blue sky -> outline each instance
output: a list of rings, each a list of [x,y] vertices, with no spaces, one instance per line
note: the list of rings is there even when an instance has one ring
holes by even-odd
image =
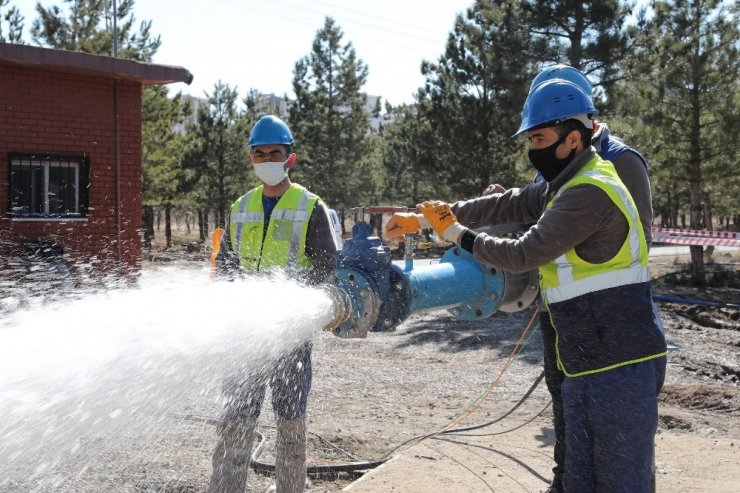
[[[369,76],[364,91],[372,95],[379,95],[393,104],[413,102],[413,94],[424,82],[419,69],[422,59],[435,60],[443,52],[447,36],[453,25],[455,16],[473,4],[473,0],[445,0],[437,2],[426,0],[374,0],[370,2],[350,2],[338,0],[184,0],[136,0],[134,11],[137,21],[152,20],[152,33],[161,35],[162,45],[154,59],[155,63],[184,66],[195,76],[192,85],[173,84],[170,89],[197,96],[210,91],[218,80],[237,87],[241,96],[253,87],[261,92],[292,95],[291,80],[295,62],[310,52],[315,33],[323,24],[325,15],[333,17],[344,32],[344,42],[351,41],[358,55],[369,67]],[[30,26],[36,15],[34,8],[37,0],[10,0],[26,18],[26,40],[30,41]],[[43,6],[62,5],[62,0],[42,0]]]

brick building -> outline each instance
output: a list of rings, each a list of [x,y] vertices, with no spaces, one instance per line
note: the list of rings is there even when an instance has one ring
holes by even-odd
[[[190,83],[192,76],[186,69],[68,51],[0,43],[0,257],[18,255],[27,245],[41,240],[54,242],[64,248],[66,258],[92,266],[92,271],[108,271],[116,266],[137,269],[141,260],[140,224],[141,220],[141,104],[142,86],[183,82]]]

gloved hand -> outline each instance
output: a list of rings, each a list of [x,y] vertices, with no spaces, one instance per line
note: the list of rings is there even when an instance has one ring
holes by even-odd
[[[504,193],[507,190],[502,185],[496,184],[489,184],[483,191],[481,195],[482,196],[486,196],[488,195]]]
[[[385,226],[385,232],[389,239],[393,239],[401,237],[406,234],[415,233],[422,229],[421,216],[415,213],[394,213]]]
[[[417,208],[429,222],[438,234],[445,239],[455,243],[459,243],[459,239],[466,228],[458,223],[456,217],[452,212],[449,204],[439,201],[427,201],[417,205]]]

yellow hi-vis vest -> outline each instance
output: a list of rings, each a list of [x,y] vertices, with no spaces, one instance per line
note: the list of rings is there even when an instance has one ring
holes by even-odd
[[[597,155],[578,172],[572,179],[565,183],[547,205],[549,209],[559,195],[571,187],[582,184],[589,184],[598,187],[605,192],[627,219],[629,226],[628,235],[618,253],[611,259],[603,263],[594,264],[581,259],[573,248],[554,260],[540,267],[541,291],[544,301],[549,304],[565,301],[592,292],[634,283],[648,282],[650,278],[648,263],[648,250],[645,237],[633,199],[619,178],[612,163],[603,160]]]
[[[232,251],[238,252],[241,267],[248,270],[262,270],[273,268],[303,269],[310,266],[310,259],[305,256],[305,248],[309,219],[319,197],[309,192],[302,186],[293,183],[281,197],[273,210],[265,233],[262,201],[263,195],[263,185],[251,190],[232,204],[229,235],[231,240]]]

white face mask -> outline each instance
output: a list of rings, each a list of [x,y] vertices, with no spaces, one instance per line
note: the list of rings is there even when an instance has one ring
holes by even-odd
[[[254,170],[258,178],[267,185],[272,186],[276,186],[287,177],[287,171],[284,169],[286,164],[290,158],[289,158],[282,162],[272,162],[258,163],[260,164],[253,163]]]

